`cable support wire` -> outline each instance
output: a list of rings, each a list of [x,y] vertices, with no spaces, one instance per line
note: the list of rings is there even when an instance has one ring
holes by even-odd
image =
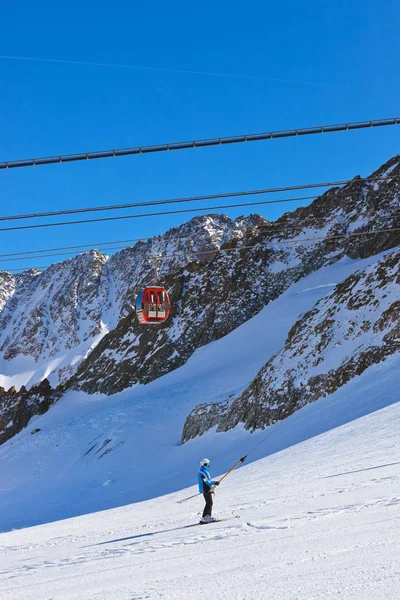
[[[316,241],[331,241],[348,237],[361,237],[365,235],[372,235],[393,232],[400,232],[400,228],[391,228],[389,229],[384,229],[372,231],[358,232],[353,232],[328,236],[318,236],[309,238],[285,240],[283,241],[265,241],[265,246],[274,245],[299,244],[304,243],[312,243]],[[226,252],[240,252],[244,250],[249,250],[259,248],[260,244],[259,243],[253,245],[220,249],[213,251],[212,249],[195,253],[198,255],[206,255],[215,252],[215,254]],[[184,254],[176,254],[172,255],[165,255],[160,258],[164,259],[170,259],[178,257],[184,257]]]
[[[42,258],[60,256],[68,256],[72,254],[71,252],[54,253],[49,250],[40,250],[24,253],[0,254],[0,263],[20,261],[24,259],[29,260],[35,260],[38,258]],[[261,225],[248,229],[248,233],[256,233],[254,234],[264,233],[268,234],[270,229],[272,234],[280,234],[289,233],[292,231],[302,231],[304,227],[288,224],[283,227],[277,226],[273,223],[265,225]],[[122,250],[134,247],[130,245],[122,245],[115,246],[109,244],[117,244],[132,241],[140,241],[152,239],[153,238],[137,238],[130,240],[125,240],[113,242],[104,242],[97,246],[108,245],[104,250]],[[378,218],[400,218],[400,213],[392,213],[383,215],[375,214]],[[58,248],[54,250],[66,250],[70,249],[81,248],[80,246],[70,246],[72,247]],[[72,258],[86,251],[78,251],[70,257]],[[324,219],[314,218],[311,221],[324,221]],[[348,223],[342,223],[338,222],[337,225],[341,226],[348,225]],[[93,249],[97,249],[95,245],[85,245]],[[311,226],[308,222],[307,227]]]
[[[295,239],[291,239],[280,241],[264,241],[264,248],[261,248],[260,243],[252,245],[231,248],[211,249],[213,248],[204,251],[194,252],[195,256],[207,255],[211,253],[215,254],[215,255],[226,252],[239,252],[258,248],[266,250],[268,246],[297,244],[308,243],[312,243],[320,241],[325,241],[329,242],[335,240],[348,238],[358,238],[364,236],[400,232],[400,228],[388,228],[386,229],[380,229],[372,231],[356,232],[352,232],[340,234],[336,234],[331,236],[317,236],[309,238]],[[15,272],[31,270],[44,270],[62,263],[55,263],[52,265],[42,266],[13,269],[6,272]],[[169,255],[159,255],[160,260],[167,260],[175,258],[181,259],[185,257],[186,253],[177,253]],[[131,259],[122,259],[129,263]]]
[[[214,206],[208,207],[201,207],[190,209],[187,208],[173,211],[163,211],[151,213],[142,213],[131,215],[127,215],[108,217],[104,217],[93,219],[84,219],[80,220],[38,224],[32,225],[16,226],[4,228],[0,228],[0,232],[42,228],[49,227],[78,225],[82,224],[131,219],[144,218],[180,214],[228,209],[266,205],[278,203],[284,203],[314,200],[321,196],[307,196],[305,197],[300,197],[263,201]]]
[[[207,147],[273,139],[278,139],[325,133],[329,133],[395,125],[400,124],[400,117],[380,119],[310,127],[239,135],[178,142],[166,143],[100,151],[82,152],[71,154],[6,161],[0,162],[0,169],[6,169],[53,164],[74,162],[88,160],[155,153],[167,151]]]
[[[152,239],[149,237],[143,237],[141,238],[135,238],[131,239],[114,241],[106,242],[95,243],[82,245],[59,247],[46,249],[41,249],[33,251],[29,251],[14,253],[0,254],[0,258],[27,255],[49,252],[57,251],[62,250],[69,250],[85,248],[89,248],[91,249],[103,246],[110,246],[110,245],[142,241]],[[125,246],[128,248],[129,246]]]
[[[66,226],[70,226],[90,223],[142,218],[144,218],[179,214],[207,211],[212,211],[225,209],[255,206],[266,205],[274,203],[281,203],[302,201],[316,199],[316,196],[310,196],[306,197],[294,198],[287,199],[255,202],[251,203],[243,203],[206,207],[201,207],[190,209],[183,209],[171,211],[163,211],[152,213],[142,213],[131,215],[125,215],[109,217],[104,217],[93,219],[86,219],[80,220],[38,224],[32,225],[16,226],[4,228],[0,228],[0,232],[43,228],[47,227]]]
[[[62,252],[60,253],[53,253],[30,256],[17,257],[11,258],[0,258],[0,263],[9,262],[14,262],[24,260],[35,260],[39,258],[45,258],[59,256],[69,256],[73,258],[85,252],[78,252],[70,256],[71,254],[70,252]],[[133,246],[110,246],[104,250],[119,250],[128,249]]]
[[[270,194],[293,191],[329,187],[336,187],[361,182],[372,182],[386,181],[394,179],[400,179],[399,175],[380,177],[372,177],[360,178],[356,180],[352,179],[328,182],[305,184],[272,188],[268,188],[203,195],[169,199],[111,205],[79,208],[45,212],[14,215],[6,215],[0,216],[0,221],[20,220],[27,219],[40,218],[105,211],[111,211],[142,207],[194,202],[209,200]],[[309,196],[310,200],[317,196]],[[280,202],[279,199],[270,203]]]
[[[155,235],[153,236],[136,238],[93,243],[89,244],[68,246],[43,249],[40,249],[32,251],[24,251],[13,253],[0,254],[0,258],[13,257],[23,257],[27,255],[32,255],[67,250],[86,249],[84,248],[96,249],[103,246],[112,246],[116,244],[125,244],[131,242],[147,241],[156,237]],[[276,227],[276,222],[271,222],[264,225],[259,225],[254,228],[255,232],[263,231],[266,229],[274,229],[274,231],[278,231],[278,227]],[[400,216],[400,213],[396,212],[397,213],[375,213],[375,216],[382,218],[388,218]],[[327,218],[321,217],[311,217],[311,222],[325,222]],[[301,229],[300,227],[296,227],[291,223],[287,223],[284,230],[295,229]],[[345,224],[338,221],[336,225],[341,225]],[[128,248],[132,246],[124,246],[120,248]],[[83,253],[86,250],[82,250]]]

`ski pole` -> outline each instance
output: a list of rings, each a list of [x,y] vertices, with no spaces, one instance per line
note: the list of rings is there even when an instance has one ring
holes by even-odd
[[[180,504],[187,501],[200,495],[202,493],[200,492],[197,493],[189,497],[182,499],[183,500],[178,500],[177,503]]]
[[[218,486],[232,471],[234,470],[242,463],[246,460],[247,456],[242,457],[220,480],[219,479]],[[217,485],[215,485],[209,490],[212,491],[217,487]]]
[[[224,479],[234,470],[242,463],[244,462],[247,457],[247,455],[243,457],[219,480],[219,484]],[[198,496],[202,494],[202,492],[199,492],[189,497],[177,501],[178,504],[180,504]],[[216,485],[215,485],[210,488],[210,492],[211,492],[218,486]]]

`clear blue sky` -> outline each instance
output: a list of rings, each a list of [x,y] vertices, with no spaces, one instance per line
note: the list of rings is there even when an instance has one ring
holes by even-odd
[[[225,74],[229,76],[0,59],[0,160],[111,148],[388,117],[400,116],[399,31],[400,3],[396,0],[336,0],[261,2],[174,3],[102,2],[28,2],[24,0],[2,5],[0,24],[0,55],[43,58]],[[151,155],[0,172],[1,215],[157,199],[350,178],[356,174],[366,175],[400,151],[400,126],[387,128]],[[189,219],[191,215],[178,216],[0,234],[0,253],[153,235]],[[258,210],[271,220],[295,206],[291,204]],[[50,259],[0,264],[4,268],[48,264]],[[239,209],[226,213],[234,217],[251,211]]]

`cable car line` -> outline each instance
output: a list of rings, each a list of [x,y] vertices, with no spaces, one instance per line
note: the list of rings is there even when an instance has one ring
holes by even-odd
[[[15,257],[19,257],[23,258],[27,255],[41,254],[66,250],[73,250],[85,248],[96,249],[102,246],[111,246],[117,244],[125,244],[132,242],[147,241],[156,237],[156,235],[151,236],[120,240],[106,241],[82,245],[76,245],[60,247],[41,249],[30,251],[24,251],[13,253],[0,254],[0,258]],[[259,225],[254,228],[254,231],[263,231],[266,229],[274,229],[274,231],[280,230],[276,226],[276,221],[263,225]],[[391,213],[374,213],[375,217],[388,218],[400,216],[400,212],[393,212]],[[291,224],[299,220],[299,216],[286,224],[284,230],[301,229],[301,227]],[[312,223],[321,221],[325,223],[326,217],[312,217],[309,219]],[[129,245],[127,246],[120,246],[120,249],[132,247]],[[346,223],[339,222],[338,220],[337,225],[342,225]]]
[[[0,258],[0,263],[7,262],[12,262],[24,260],[35,260],[38,258],[42,258],[58,256],[68,256],[71,258],[73,258],[86,251],[82,251],[70,256],[70,252],[53,253],[47,254],[43,254],[40,256],[26,256],[10,258]],[[112,246],[104,250],[121,250],[130,248],[133,246]],[[4,255],[0,255],[0,257],[2,256]]]
[[[0,216],[0,221],[17,220],[76,214],[104,211],[110,211],[147,206],[154,206],[167,204],[186,203],[207,200],[268,194],[291,191],[327,187],[336,187],[354,183],[355,181],[370,182],[387,181],[393,179],[400,179],[400,175],[395,175],[387,177],[361,178],[356,180],[352,179],[329,182],[306,184],[280,187],[222,193],[160,200],[112,205],[89,207],[37,213],[14,215],[8,215]]]
[[[163,152],[167,151],[188,149],[266,140],[334,132],[347,131],[385,126],[396,125],[400,123],[400,117],[382,119],[321,126],[264,132],[234,136],[228,136],[179,142],[166,143],[109,150],[69,154],[7,161],[0,162],[0,169],[6,169],[62,163],[66,163],[87,160]]]
[[[253,245],[239,247],[216,249],[210,249],[203,251],[193,252],[193,254],[197,256],[201,255],[214,254],[229,252],[248,250],[257,248],[266,250],[268,246],[275,245],[284,245],[308,243],[312,243],[318,241],[331,241],[340,239],[344,239],[348,237],[352,238],[356,238],[364,236],[396,232],[400,232],[400,228],[389,228],[385,229],[380,229],[372,231],[356,232],[352,232],[340,234],[336,234],[331,236],[318,236],[309,238],[295,239],[290,239],[279,241],[272,241],[264,240],[264,247],[261,246],[261,242]],[[35,269],[39,270],[41,269],[45,270],[51,267],[63,263],[54,263],[53,265],[33,267],[28,267],[9,270],[5,271],[8,272],[25,271]],[[168,260],[174,258],[180,258],[185,257],[185,253],[177,253],[169,255],[161,255],[159,260]],[[122,259],[122,261],[131,262],[131,259]]]
[[[337,234],[330,236],[318,236],[310,238],[296,239],[280,241],[265,241],[265,245],[280,245],[293,244],[308,243],[318,241],[329,241],[346,238],[347,237],[361,237],[364,235],[370,235],[393,232],[400,232],[400,228],[390,228],[388,229],[383,229],[371,231],[359,232],[352,232],[341,234]],[[230,252],[254,249],[260,247],[260,243],[254,245],[221,249],[215,250],[210,249],[205,251],[195,252],[196,255],[200,255],[213,253],[217,254],[221,252]],[[176,254],[172,255],[165,255],[160,258],[164,259],[169,259],[177,257],[184,256],[184,254]]]
[[[17,220],[48,217],[75,214],[104,211],[110,211],[148,206],[155,206],[167,204],[186,203],[199,201],[258,195],[270,194],[284,192],[327,187],[338,187],[357,182],[373,182],[386,181],[394,179],[400,179],[400,175],[360,178],[356,180],[352,179],[329,182],[316,183],[288,186],[231,192],[169,199],[111,205],[79,208],[45,212],[15,215],[8,215],[0,216],[0,221]],[[272,203],[281,201],[270,201]],[[309,198],[316,198],[314,196]]]
[[[400,216],[400,212],[375,212],[373,217],[380,218],[390,218]],[[297,218],[289,221],[284,225],[284,230],[291,229],[303,229],[304,227],[300,227],[300,225],[293,225],[291,224],[302,220],[298,216]],[[267,228],[279,229],[274,227],[274,226],[277,221],[272,221],[265,224],[261,224],[257,226],[257,229],[262,230]],[[328,219],[325,217],[316,217],[312,216],[312,217],[307,218],[307,225],[311,221],[312,223],[317,222],[324,222]],[[349,221],[340,221],[339,220],[335,221],[335,225],[342,225],[349,224]],[[280,218],[281,218],[288,213],[284,213]]]
[[[49,227],[84,224],[95,222],[99,222],[121,220],[138,218],[162,216],[176,214],[218,210],[230,208],[236,208],[254,206],[265,205],[279,203],[294,202],[308,200],[314,200],[322,196],[309,196],[305,197],[300,197],[279,199],[275,200],[261,201],[249,203],[239,203],[235,204],[209,207],[200,207],[192,209],[183,209],[171,211],[164,211],[152,213],[143,213],[132,215],[128,215],[79,220],[75,221],[70,221],[21,226],[17,226],[5,228],[0,228],[0,232],[42,228],[45,227]],[[400,178],[400,176],[395,176],[393,177]],[[242,193],[241,193],[241,195],[247,195]]]
[[[212,77],[235,79],[241,79],[265,82],[273,82],[297,85],[327,86],[336,85],[331,82],[302,79],[293,79],[281,78],[243,73],[229,73],[210,71],[199,71],[169,67],[159,67],[144,65],[132,65],[113,63],[102,63],[89,61],[35,57],[0,55],[0,59],[5,60],[22,61],[26,61],[43,63],[66,64],[103,68],[123,69],[141,71],[170,73],[188,75],[196,75]]]
[[[142,241],[152,239],[149,237],[142,237],[140,238],[135,238],[131,239],[114,241],[104,242],[82,245],[61,247],[46,249],[41,249],[33,251],[29,251],[14,253],[0,254],[0,258],[27,255],[49,252],[74,249],[85,248],[95,249],[96,248],[102,246],[132,242]],[[127,248],[131,246],[129,246],[123,246]]]
[[[245,191],[201,196],[166,200],[143,202],[116,205],[102,206],[78,209],[62,210],[58,211],[37,213],[17,215],[12,215],[0,216],[0,221],[19,220],[37,218],[44,218],[49,217],[93,212],[108,211],[149,206],[154,206],[179,203],[186,203],[205,200],[229,198],[275,193],[275,190],[255,190],[253,191]],[[302,199],[312,199],[318,196],[310,196]],[[284,191],[278,187],[277,192]],[[276,200],[270,203],[280,202]],[[294,189],[302,189],[303,185],[301,188]]]
[[[5,262],[14,262],[24,260],[35,260],[39,258],[61,256],[69,256],[72,252],[51,252],[51,249],[45,250],[40,250],[35,251],[7,254],[0,254],[0,263]],[[281,234],[293,231],[302,231],[304,227],[293,225],[289,223],[283,227],[277,226],[273,223],[262,225],[247,229],[247,233],[264,233],[268,234],[270,229],[275,234]],[[120,245],[116,246],[111,244],[119,244],[127,242],[149,240],[154,238],[137,238],[130,240],[124,240],[112,242],[104,242],[96,246],[107,245],[103,250],[122,250],[132,248],[132,245]],[[374,213],[380,219],[395,219],[400,217],[400,213],[393,213],[385,214]],[[58,248],[54,250],[67,250],[71,249],[82,248],[81,246],[70,246],[72,247]],[[69,257],[73,258],[85,252],[85,250],[81,250]],[[92,249],[97,249],[95,244],[83,246]],[[313,218],[312,221],[323,221],[326,219],[320,218]],[[337,222],[339,226],[349,224]],[[308,227],[311,225],[308,222]]]
[[[38,224],[32,225],[16,226],[5,228],[0,228],[0,232],[9,231],[13,231],[31,229],[37,229],[47,227],[66,226],[84,224],[98,222],[103,222],[121,220],[152,217],[207,211],[222,210],[222,209],[246,207],[264,205],[274,203],[281,203],[297,201],[301,201],[318,198],[315,196],[310,197],[294,198],[269,201],[262,201],[250,203],[243,203],[228,205],[205,207],[201,207],[190,209],[183,209],[171,211],[164,211],[152,213],[141,213],[133,215],[125,215],[92,219]]]

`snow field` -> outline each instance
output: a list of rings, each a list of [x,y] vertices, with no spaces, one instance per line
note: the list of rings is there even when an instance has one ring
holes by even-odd
[[[400,581],[400,461],[396,452],[400,420],[400,402],[242,468],[231,475],[219,489],[216,498],[216,512],[221,515],[240,514],[241,519],[203,526],[185,527],[197,520],[202,503],[199,498],[180,506],[175,501],[193,492],[193,488],[138,504],[0,535],[0,593],[3,600],[78,600],[203,599],[205,593],[222,600],[272,598],[279,600],[300,600],[340,598],[355,600],[397,598]]]

